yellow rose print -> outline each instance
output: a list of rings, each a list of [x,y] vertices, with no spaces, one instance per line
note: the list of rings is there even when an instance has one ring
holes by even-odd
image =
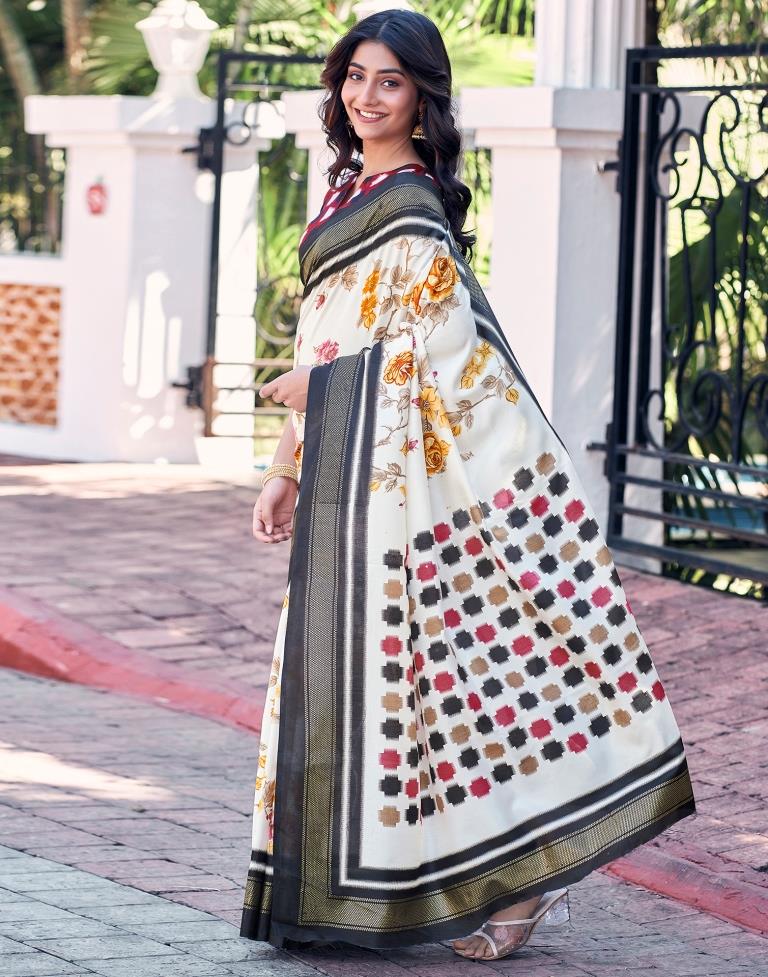
[[[390,359],[384,371],[383,378],[386,383],[394,383],[398,385],[404,385],[414,375],[414,360],[412,351],[403,351]]]
[[[435,387],[426,387],[421,389],[419,394],[422,417],[429,423],[437,423],[443,426],[449,427],[449,422],[444,405],[439,393]]]
[[[459,276],[454,259],[447,255],[435,258],[424,283],[429,299],[433,302],[439,302],[449,297],[453,293],[455,285],[459,282]]]
[[[363,286],[363,293],[370,293],[374,292],[379,283],[380,277],[379,267],[375,267],[368,276]]]
[[[423,441],[426,467],[428,476],[442,472],[445,468],[446,458],[451,446],[446,442],[441,440],[433,431],[425,431],[423,437]]]
[[[360,312],[363,325],[368,329],[372,327],[376,319],[376,313],[377,299],[375,294],[366,294],[361,303]]]

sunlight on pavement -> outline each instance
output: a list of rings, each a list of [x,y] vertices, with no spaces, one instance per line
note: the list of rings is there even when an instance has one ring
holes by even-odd
[[[103,799],[152,800],[163,800],[175,798],[174,792],[142,781],[120,777],[102,771],[65,762],[47,753],[15,749],[11,744],[0,741],[0,793],[4,782],[16,786],[27,784],[79,790],[85,795]]]

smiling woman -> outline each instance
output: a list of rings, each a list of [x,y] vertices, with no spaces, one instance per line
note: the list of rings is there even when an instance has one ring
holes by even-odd
[[[427,17],[397,9],[364,19],[330,52],[323,75],[328,92],[321,114],[334,156],[327,195],[299,246],[303,296],[292,371],[274,382],[273,395],[297,406],[254,512],[258,539],[267,519],[280,527],[270,540],[292,538],[289,579],[278,627],[259,750],[252,843],[240,935],[280,946],[337,940],[378,949],[448,939],[464,957],[502,957],[524,945],[537,927],[568,918],[568,886],[695,811],[685,750],[669,703],[572,460],[543,413],[466,259],[474,239],[463,227],[471,194],[457,175],[461,145],[451,110],[451,70],[440,35]],[[297,467],[284,464],[290,444]]]

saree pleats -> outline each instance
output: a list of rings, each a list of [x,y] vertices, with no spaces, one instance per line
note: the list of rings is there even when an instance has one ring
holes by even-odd
[[[306,412],[295,419],[301,474],[286,591],[264,717],[254,809],[253,842],[240,935],[282,946],[285,940],[342,940],[368,947],[392,947],[466,935],[491,913],[513,901],[574,883],[595,868],[629,851],[696,810],[683,745],[670,705],[568,452],[541,411],[477,282],[454,245],[433,182],[413,173],[395,175],[308,235],[300,250],[305,288],[294,362],[312,364]]]

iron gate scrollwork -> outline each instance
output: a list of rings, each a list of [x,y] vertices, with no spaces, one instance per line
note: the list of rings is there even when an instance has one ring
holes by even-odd
[[[614,548],[659,561],[666,571],[691,580],[764,597],[768,574],[768,377],[766,366],[768,299],[768,53],[753,45],[674,49],[646,48],[627,51],[624,125],[619,185],[622,194],[613,413],[604,446],[610,488],[608,541]]]

